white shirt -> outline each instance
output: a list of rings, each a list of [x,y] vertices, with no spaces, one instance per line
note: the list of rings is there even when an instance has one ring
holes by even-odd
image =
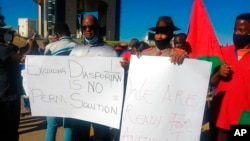
[[[97,46],[87,45],[78,45],[71,51],[70,56],[86,56],[93,57],[97,56],[104,57],[116,57],[118,56],[117,53],[112,46],[110,46],[107,44],[104,43]]]

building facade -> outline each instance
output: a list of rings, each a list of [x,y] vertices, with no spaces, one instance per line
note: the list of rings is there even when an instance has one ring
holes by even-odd
[[[101,27],[101,35],[109,40],[119,40],[120,26],[120,10],[121,0],[34,0],[38,5],[38,34],[44,36],[42,37],[47,37],[54,34],[53,31],[53,27],[56,21],[61,21],[67,23],[73,35],[74,35],[81,30],[80,22],[85,13],[90,12],[97,12],[98,16],[97,17]]]
[[[32,19],[26,18],[18,18],[18,29],[19,35],[26,38],[30,38],[35,34],[36,30],[36,21]]]

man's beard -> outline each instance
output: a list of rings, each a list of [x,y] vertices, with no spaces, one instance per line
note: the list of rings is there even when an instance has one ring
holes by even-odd
[[[162,50],[168,48],[169,44],[170,44],[170,40],[169,39],[166,39],[162,40],[155,40],[155,43],[158,49]]]

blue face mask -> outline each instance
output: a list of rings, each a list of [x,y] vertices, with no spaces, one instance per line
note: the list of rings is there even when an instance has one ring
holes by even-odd
[[[94,36],[93,38],[89,39],[85,38],[84,40],[89,44],[93,44],[92,45],[96,43],[98,40],[98,36]]]
[[[248,35],[241,35],[233,34],[233,41],[236,48],[239,49],[243,48],[248,44],[250,44],[250,34]]]

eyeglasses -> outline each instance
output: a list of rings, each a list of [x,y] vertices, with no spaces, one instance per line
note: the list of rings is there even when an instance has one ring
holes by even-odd
[[[94,30],[95,26],[94,25],[90,25],[88,26],[82,26],[82,29],[85,30],[89,29],[90,30]]]

